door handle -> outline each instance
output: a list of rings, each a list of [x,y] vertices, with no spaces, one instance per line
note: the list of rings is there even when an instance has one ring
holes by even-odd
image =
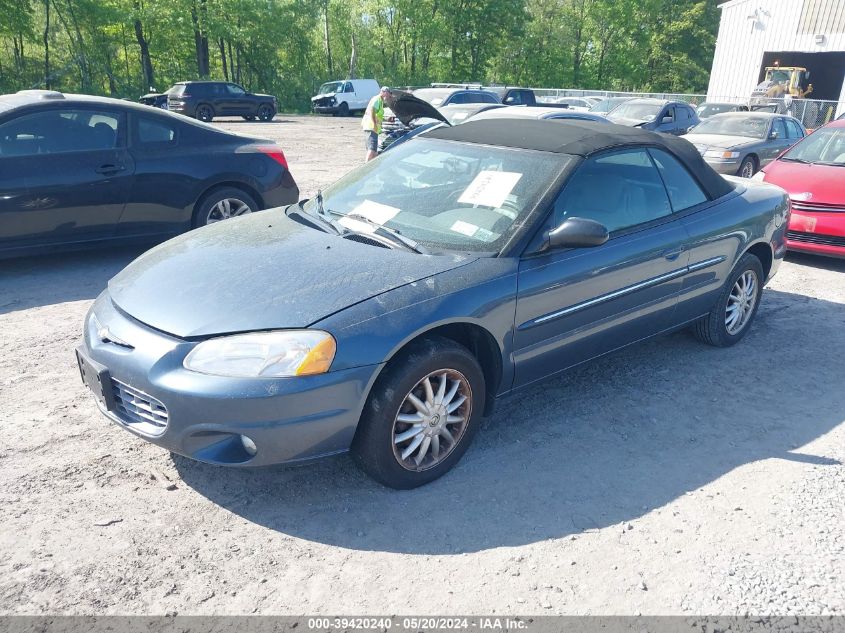
[[[670,261],[674,261],[680,256],[684,249],[681,245],[680,247],[669,249],[663,252],[664,258]]]
[[[106,164],[95,169],[95,172],[99,174],[110,175],[125,170],[126,168],[124,165]]]

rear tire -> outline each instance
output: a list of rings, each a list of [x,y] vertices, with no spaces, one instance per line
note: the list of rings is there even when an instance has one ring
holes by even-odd
[[[265,103],[260,105],[258,109],[257,115],[259,120],[263,122],[267,122],[272,121],[276,113],[273,106]]]
[[[243,190],[232,187],[221,187],[210,192],[199,202],[194,213],[193,226],[197,228],[223,220],[244,215],[261,209],[253,198]]]
[[[711,312],[693,324],[692,330],[697,339],[707,344],[719,347],[729,347],[740,341],[750,328],[758,310],[765,281],[761,262],[755,255],[746,254],[739,261],[729,276]],[[749,284],[753,284],[753,288],[749,288]]]
[[[209,105],[203,104],[198,106],[195,113],[195,117],[199,120],[205,122],[211,122],[213,119],[215,114],[213,108]]]
[[[430,482],[445,474],[459,461],[469,446],[483,415],[486,385],[479,363],[469,350],[453,341],[442,337],[434,337],[414,343],[391,360],[373,387],[364,408],[351,448],[352,455],[363,470],[385,486],[397,489],[412,489]]]

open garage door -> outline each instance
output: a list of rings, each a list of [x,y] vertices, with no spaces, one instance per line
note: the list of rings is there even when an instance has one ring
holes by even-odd
[[[828,52],[810,53],[781,51],[783,52],[766,52],[763,57],[758,82],[763,81],[766,67],[774,66],[777,61],[779,66],[794,66],[806,68],[810,73],[809,81],[813,84],[813,92],[807,97],[812,99],[838,101],[840,98],[845,80],[845,52]]]

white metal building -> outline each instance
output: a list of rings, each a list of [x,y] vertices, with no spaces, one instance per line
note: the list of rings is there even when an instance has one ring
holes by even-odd
[[[721,4],[721,20],[708,91],[708,101],[746,101],[757,84],[762,81],[765,67],[774,65],[803,67],[810,71],[810,81],[813,85],[813,92],[807,98],[845,102],[845,0],[730,0]],[[845,105],[840,104],[838,111],[845,111]]]

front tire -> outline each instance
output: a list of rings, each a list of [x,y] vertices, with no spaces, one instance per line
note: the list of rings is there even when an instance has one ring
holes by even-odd
[[[445,474],[459,461],[471,442],[482,417],[486,393],[484,376],[476,358],[464,347],[449,339],[433,337],[415,343],[392,359],[374,386],[364,408],[352,445],[352,454],[359,466],[372,477],[386,486],[397,489],[412,489],[430,482]]]
[[[244,215],[259,210],[259,206],[251,196],[242,190],[232,187],[224,187],[215,190],[205,196],[196,209],[193,223],[195,227],[200,227],[220,221]]]
[[[737,175],[744,178],[751,178],[757,170],[757,163],[753,156],[748,156],[743,159],[737,172]]]
[[[202,121],[207,123],[212,121],[214,117],[214,111],[212,107],[206,104],[202,104],[197,107],[195,115],[198,120]]]
[[[348,103],[344,102],[342,103],[341,103],[338,109],[338,116],[343,117],[348,117],[350,114]]]
[[[758,310],[765,280],[761,262],[755,255],[746,254],[739,261],[730,275],[712,311],[693,325],[693,334],[702,342],[719,347],[729,347],[740,341],[750,328]]]
[[[268,104],[263,104],[259,106],[257,114],[259,120],[263,122],[267,122],[272,121],[275,115],[275,110],[272,105]]]

